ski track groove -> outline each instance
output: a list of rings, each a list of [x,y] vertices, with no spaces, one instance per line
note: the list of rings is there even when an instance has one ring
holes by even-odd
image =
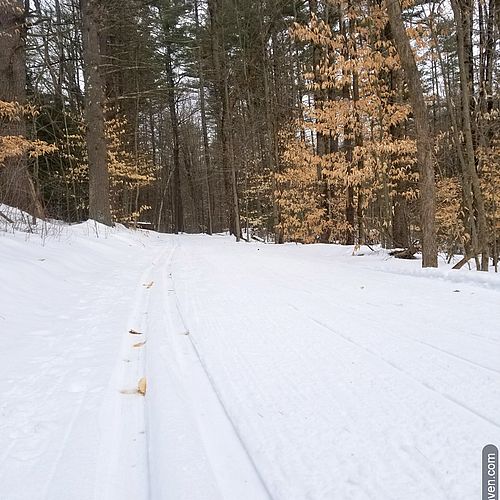
[[[146,290],[148,297],[145,334],[147,339],[155,334],[142,348],[136,349],[144,354],[144,374],[155,389],[148,390],[145,399],[145,419],[147,460],[149,464],[147,471],[149,498],[153,500],[168,498],[169,484],[160,476],[162,464],[158,462],[164,455],[157,456],[158,432],[175,433],[178,411],[188,411],[184,415],[187,427],[180,430],[190,429],[193,433],[193,442],[202,447],[197,458],[203,462],[203,481],[215,479],[217,494],[212,485],[207,484],[211,493],[228,500],[242,497],[237,490],[251,485],[235,484],[235,480],[228,481],[221,469],[221,458],[212,454],[219,451],[213,447],[213,439],[207,439],[206,433],[216,435],[219,430],[227,437],[226,424],[230,429],[229,434],[235,442],[230,445],[233,460],[246,470],[243,461],[247,461],[259,483],[263,493],[257,495],[253,485],[250,489],[255,495],[255,499],[271,498],[263,481],[222,402],[189,332],[178,301],[172,276],[172,260],[178,246],[177,239],[172,239],[169,246],[156,260],[147,281],[154,281],[154,285]],[[168,391],[173,391],[180,400],[180,408],[167,410],[155,407],[164,405],[162,394],[165,390],[168,402]],[[158,424],[156,414],[158,410],[169,420],[173,418],[174,430]],[[193,394],[193,381],[201,383],[200,376],[205,380],[207,392]],[[253,481],[247,470],[237,474],[242,482]],[[213,497],[200,496],[199,490],[195,489],[189,498],[203,500]],[[200,405],[205,404],[210,417],[199,415]],[[180,477],[168,477],[176,482],[186,480],[184,472],[179,470]],[[162,436],[163,444],[175,442],[175,438]],[[179,484],[171,485],[181,496],[188,493],[178,491]],[[244,460],[234,450],[235,446],[245,456]],[[219,409],[214,411],[212,397]],[[187,464],[172,464],[176,468]],[[158,384],[154,376],[160,376]],[[196,397],[201,397],[201,401],[194,401]],[[230,488],[237,488],[232,494]],[[195,359],[196,366],[192,365]]]
[[[187,340],[201,367],[220,406],[227,421],[231,427],[241,447],[270,500],[272,500],[271,494],[266,484],[249,451],[230,415],[210,374],[190,331],[181,308],[178,297],[176,292],[175,283],[173,276],[172,261],[178,246],[176,242],[171,253],[163,269],[168,273],[167,282],[167,295],[172,295],[175,306],[175,311],[170,314],[177,314],[179,321],[183,326],[186,333],[183,335]]]
[[[147,500],[153,500],[151,494],[151,487],[152,481],[151,472],[150,453],[149,453],[151,437],[148,431],[149,424],[148,419],[148,415],[146,405],[144,405],[144,415],[146,456],[147,464],[146,469],[148,488]],[[158,270],[164,267],[164,260],[169,263],[176,247],[171,249],[168,248],[160,253],[156,258],[151,267],[151,271],[149,276],[140,286],[144,288],[143,283],[153,282]],[[149,349],[147,332],[145,332],[145,338],[146,342],[143,346],[135,349],[143,352],[144,366],[143,368],[144,374],[147,378],[147,354]],[[151,297],[155,283],[150,287],[145,289],[148,297],[145,315],[148,316],[151,302]],[[147,317],[145,322],[147,326],[148,324],[149,317]],[[168,254],[166,258],[164,256]]]
[[[108,397],[115,403],[112,407],[118,424],[110,432],[119,438],[108,446],[102,447],[98,460],[97,469],[101,474],[95,485],[94,498],[103,500],[118,499],[124,489],[121,483],[130,484],[131,488],[140,489],[141,500],[150,498],[149,489],[149,470],[148,437],[144,427],[146,423],[145,401],[143,396],[128,392],[136,390],[138,381],[146,372],[146,354],[148,334],[147,327],[147,315],[151,298],[151,289],[143,285],[152,281],[158,266],[162,261],[162,256],[170,250],[161,248],[151,257],[151,262],[141,274],[135,286],[134,296],[125,326],[120,348],[108,389]],[[138,466],[132,475],[119,470],[124,445],[129,446],[138,440],[142,441],[137,451],[145,458],[143,471]],[[141,348],[133,348],[134,343],[147,341]],[[130,329],[141,332],[141,335],[131,334]],[[122,415],[126,416],[125,423]],[[117,479],[116,474],[122,475]],[[134,398],[135,402],[129,399]]]

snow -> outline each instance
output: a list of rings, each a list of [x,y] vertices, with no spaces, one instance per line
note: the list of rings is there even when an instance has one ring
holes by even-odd
[[[436,270],[420,270],[420,262],[391,259],[385,252],[330,245],[276,245],[238,243],[223,235],[160,235],[150,231],[109,228],[90,222],[69,226],[51,222],[29,234],[20,230],[0,233],[0,500],[143,500],[378,499],[475,499],[480,487],[481,450],[486,443],[500,444],[500,280],[498,275],[451,269],[446,263]],[[137,393],[138,380],[147,377],[146,396]]]

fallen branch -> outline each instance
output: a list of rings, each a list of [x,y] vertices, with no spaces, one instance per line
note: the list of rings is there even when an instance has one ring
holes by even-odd
[[[452,269],[457,270],[461,269],[470,259],[474,257],[474,255],[466,255],[456,264],[452,267]]]
[[[0,212],[0,216],[3,218],[8,222],[12,224],[14,224],[14,221],[9,217],[1,211]]]
[[[403,259],[415,259],[416,248],[409,248],[408,249],[400,250],[396,250],[389,252],[389,256],[390,255],[396,258]]]

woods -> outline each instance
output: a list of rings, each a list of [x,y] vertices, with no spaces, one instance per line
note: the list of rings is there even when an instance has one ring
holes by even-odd
[[[308,500],[468,499],[494,496],[500,422],[500,63],[500,0],[0,0],[0,500]]]
[[[226,0],[32,0],[26,2],[3,0],[0,4],[0,202],[21,208],[37,217],[79,221],[91,218],[108,225],[117,222],[169,232],[231,232],[237,240],[255,238],[271,242],[329,243],[381,245],[410,257],[421,251],[423,267],[437,267],[439,251],[447,256],[464,255],[457,267],[473,261],[478,270],[498,269],[500,231],[499,4],[495,0],[403,1],[395,0],[329,1]]]

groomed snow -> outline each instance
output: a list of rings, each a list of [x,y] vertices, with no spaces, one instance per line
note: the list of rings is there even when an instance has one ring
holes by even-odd
[[[257,500],[458,499],[478,499],[481,476],[481,450],[486,443],[500,444],[500,276],[452,269],[444,263],[439,270],[420,270],[418,261],[401,261],[367,249],[353,257],[351,248],[329,245],[275,245],[236,243],[228,236],[169,235],[100,226],[90,222],[73,226],[48,224],[42,236],[19,231],[0,233],[0,500]],[[147,377],[146,396],[136,393],[139,378]]]

